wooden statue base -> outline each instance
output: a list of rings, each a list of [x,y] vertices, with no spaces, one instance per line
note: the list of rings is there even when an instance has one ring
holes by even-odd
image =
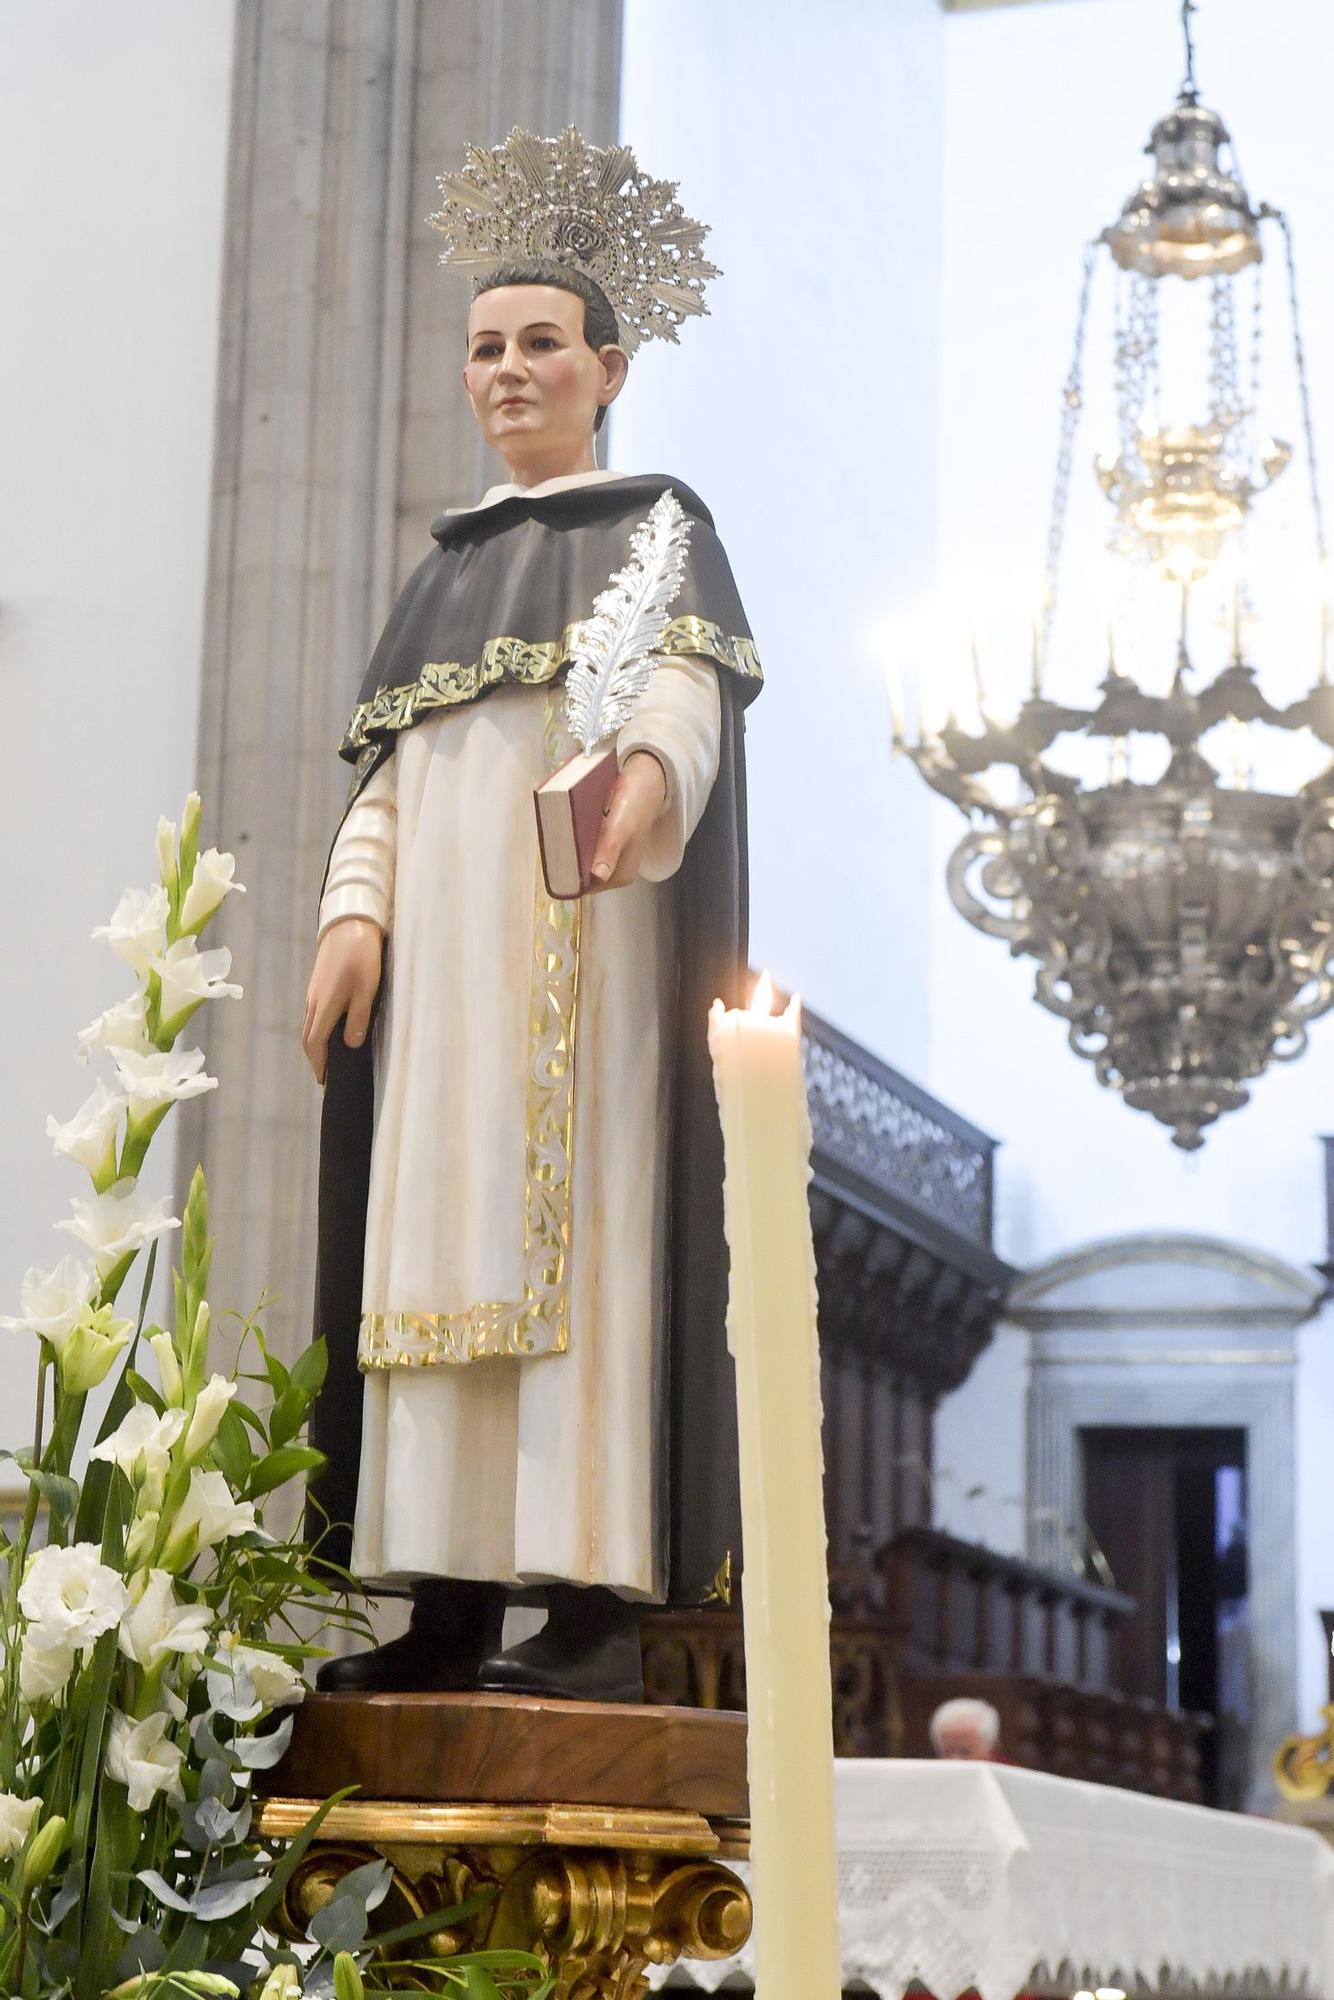
[[[316,1695],[302,1704],[288,1755],[270,1776],[258,1826],[268,1838],[291,1837],[306,1824],[317,1802],[352,1784],[358,1796],[332,1809],[291,1880],[281,1917],[288,1934],[298,1938],[347,1872],[379,1853],[394,1867],[393,1887],[372,1920],[383,1931],[439,1909],[443,1922],[427,1943],[433,1955],[486,1948],[533,1951],[554,1976],[556,2000],[636,2000],[647,1986],[646,1968],[682,1957],[722,1958],[739,1949],[750,1932],[750,1902],[745,1886],[723,1863],[746,1853],[745,1716],[728,1712],[556,1702],[500,1695]],[[493,1892],[473,1914],[454,1923],[446,1915],[485,1889]]]

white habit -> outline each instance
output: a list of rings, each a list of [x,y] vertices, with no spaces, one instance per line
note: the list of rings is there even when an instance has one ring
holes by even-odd
[[[705,660],[664,659],[617,746],[621,761],[641,747],[659,757],[670,794],[637,882],[572,904],[550,902],[540,881],[532,790],[574,746],[563,728],[563,689],[503,686],[471,705],[441,710],[405,732],[348,814],[335,844],[320,915],[321,929],[354,914],[373,918],[387,934],[385,989],[374,1045],[376,1097],[360,1342],[366,1389],[352,1567],[360,1577],[391,1585],[441,1575],[517,1585],[563,1579],[649,1598],[663,1595],[662,1525],[656,1515],[671,1073],[660,1025],[672,1019],[675,976],[675,873],[716,777],[721,728],[716,670]],[[615,475],[597,473],[543,483],[536,494]],[[483,507],[517,490],[505,485],[486,494]]]

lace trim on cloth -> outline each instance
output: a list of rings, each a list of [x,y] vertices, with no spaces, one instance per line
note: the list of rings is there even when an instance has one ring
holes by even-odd
[[[442,708],[465,705],[499,684],[541,685],[552,680],[569,663],[572,640],[579,626],[568,625],[559,641],[535,642],[501,636],[487,641],[477,661],[425,663],[414,683],[384,688],[354,710],[339,752],[346,759],[366,750],[373,737],[410,728],[427,713]],[[757,683],[764,678],[754,642],[729,634],[712,621],[686,615],[668,623],[660,650],[663,655],[699,655]]]
[[[452,1312],[369,1312],[362,1315],[358,1359],[363,1370],[464,1364],[491,1357],[532,1358],[566,1352],[569,1340],[569,1259],[571,1250],[576,1028],[582,902],[550,899],[538,860],[536,881],[527,1086],[524,1233],[524,1296],[519,1302],[486,1302]],[[547,700],[545,746],[551,769],[562,755],[555,695]]]

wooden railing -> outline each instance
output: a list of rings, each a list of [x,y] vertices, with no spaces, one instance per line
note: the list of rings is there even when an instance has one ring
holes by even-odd
[[[962,1694],[985,1698],[1001,1715],[1001,1752],[1008,1762],[1184,1800],[1200,1799],[1200,1749],[1207,1719],[1159,1708],[1115,1688],[1116,1627],[1134,1603],[1120,1593],[925,1529],[903,1532],[854,1576],[835,1574],[831,1653],[835,1750],[840,1756],[930,1756],[929,1719],[939,1703]],[[647,1698],[674,1705],[745,1708],[746,1686],[740,1617],[732,1610],[651,1613],[643,1627]]]

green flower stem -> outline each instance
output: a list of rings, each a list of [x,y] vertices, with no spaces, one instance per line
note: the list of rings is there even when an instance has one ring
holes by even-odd
[[[175,1099],[170,1099],[140,1120],[127,1119],[126,1132],[116,1173],[117,1179],[136,1178],[140,1175],[152,1138],[172,1107]]]
[[[17,1947],[13,1981],[15,1993],[22,1994],[30,1925],[30,1908],[33,1891],[29,1888],[24,1890],[20,1905],[17,1935]]]
[[[46,1341],[40,1343],[38,1379],[36,1389],[33,1458],[34,1465],[40,1463],[44,1425],[46,1380],[51,1361],[50,1352]]]

